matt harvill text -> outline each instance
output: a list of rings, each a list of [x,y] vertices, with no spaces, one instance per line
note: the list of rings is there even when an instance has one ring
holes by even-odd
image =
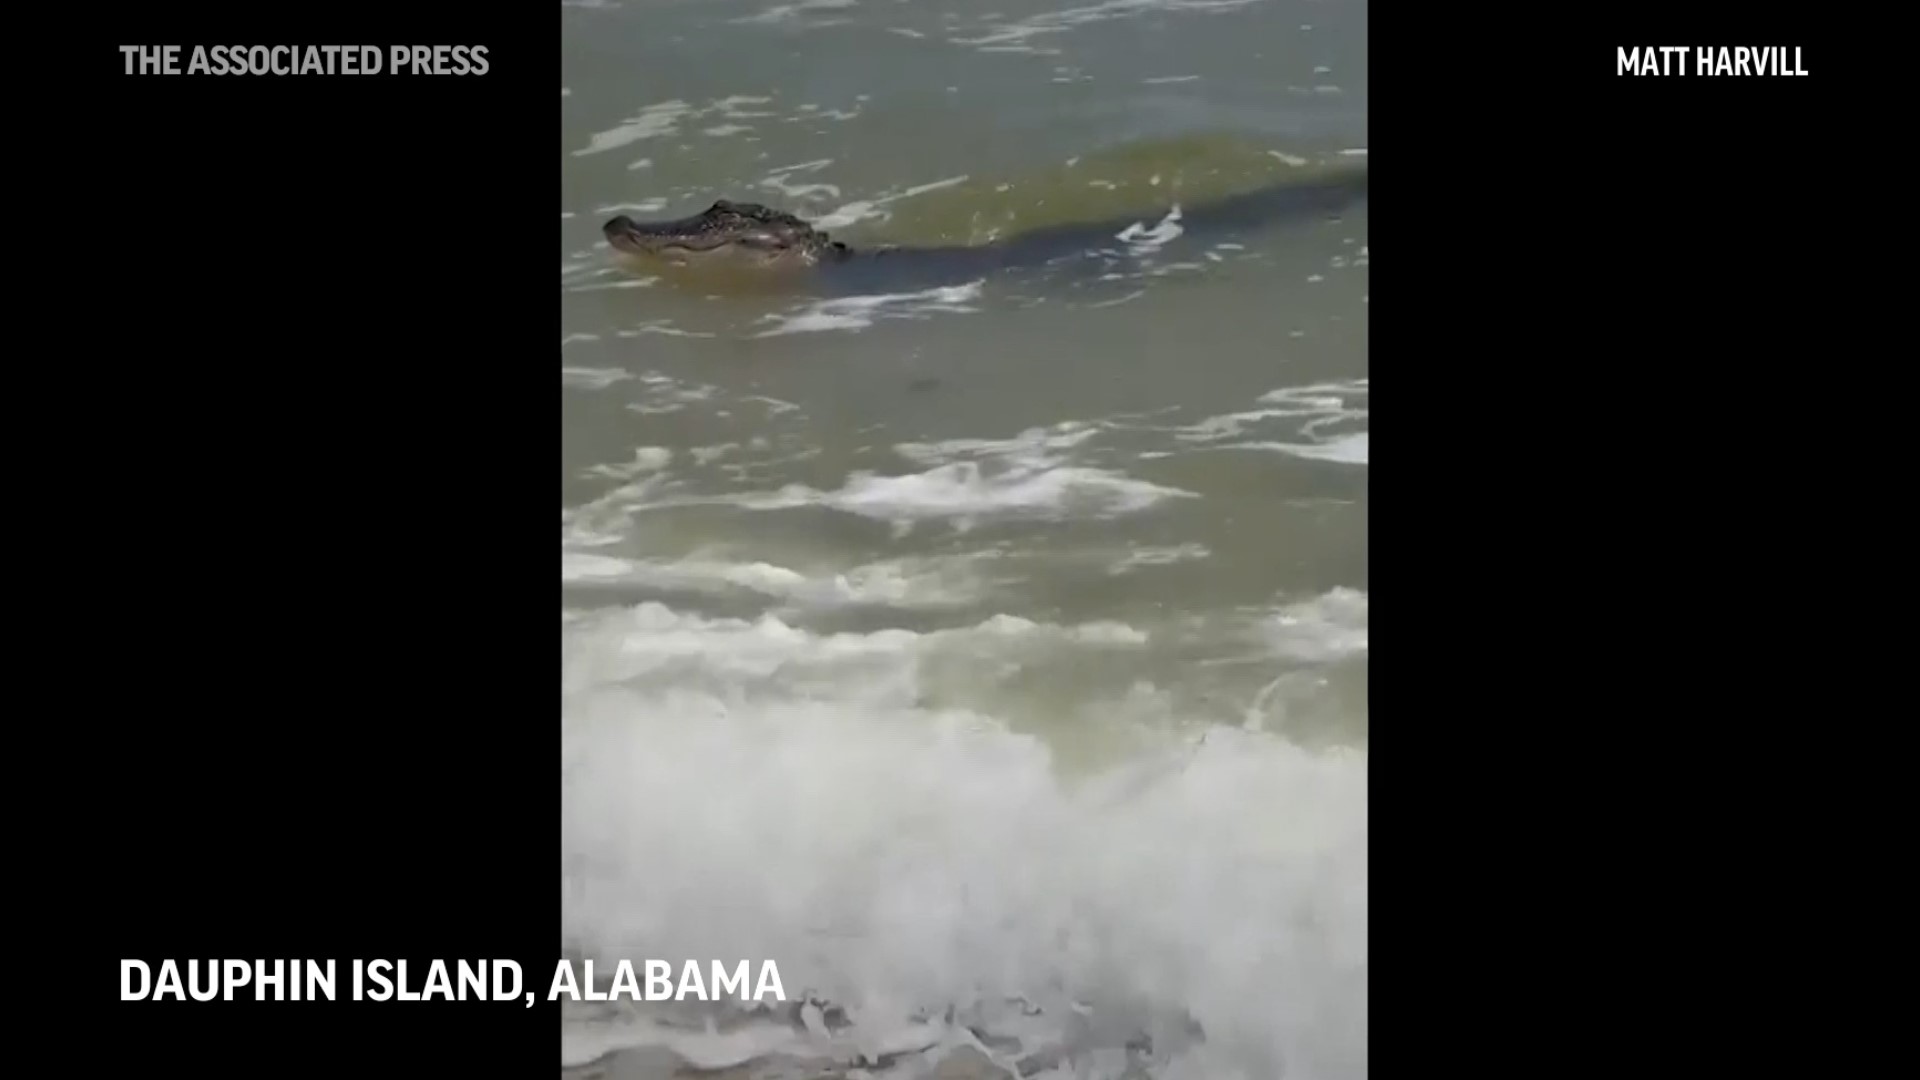
[[[1800,47],[1770,46],[1622,46],[1617,49],[1616,75],[1700,76],[1808,76]]]

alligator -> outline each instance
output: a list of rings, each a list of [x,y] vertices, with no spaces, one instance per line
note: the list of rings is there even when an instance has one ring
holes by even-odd
[[[621,214],[602,225],[610,249],[635,268],[675,267],[744,272],[749,279],[830,294],[913,291],[970,282],[1001,271],[1049,266],[1077,258],[1084,265],[1108,268],[1112,259],[1129,257],[1129,238],[1146,226],[1139,218],[1057,225],[1017,234],[995,242],[971,245],[851,247],[797,215],[756,203],[720,200],[697,214],[676,219],[642,222]],[[1184,240],[1206,242],[1271,224],[1331,217],[1366,198],[1367,176],[1365,166],[1331,173],[1310,181],[1277,184],[1189,208],[1169,206],[1169,217]]]

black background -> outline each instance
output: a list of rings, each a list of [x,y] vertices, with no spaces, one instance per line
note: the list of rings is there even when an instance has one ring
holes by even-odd
[[[561,65],[551,7],[517,4],[74,8],[76,46],[46,56],[17,36],[18,70],[40,73],[14,109],[49,135],[15,170],[45,189],[12,214],[51,251],[16,318],[49,341],[15,363],[16,473],[38,501],[19,531],[49,550],[18,565],[22,593],[48,599],[16,658],[20,729],[54,744],[20,754],[21,832],[47,849],[15,879],[51,906],[21,937],[73,981],[55,1010],[85,1031],[63,1067],[90,1071],[183,1062],[200,1074],[553,1075],[558,1006],[478,1003],[119,1003],[119,959],[327,957],[350,958],[516,958],[542,993],[558,951],[558,797],[552,625],[555,112]],[[1748,15],[1601,21],[1590,11],[1374,7],[1371,34],[1371,308],[1381,467],[1371,471],[1373,734],[1372,1031],[1382,1075],[1460,1062],[1477,1074],[1558,1075],[1568,1062],[1645,1065],[1652,1039],[1699,1034],[1698,988],[1779,960],[1750,948],[1733,915],[1780,899],[1799,874],[1770,874],[1789,823],[1826,811],[1820,770],[1770,733],[1846,711],[1816,662],[1822,642],[1780,627],[1813,605],[1834,621],[1845,554],[1868,559],[1871,478],[1860,464],[1809,467],[1783,417],[1806,417],[1823,357],[1841,374],[1879,356],[1826,289],[1869,290],[1876,273],[1845,249],[1888,204],[1854,128],[1879,96],[1863,49],[1839,49],[1806,11],[1767,27]],[[485,44],[486,77],[126,77],[121,43]],[[1813,76],[1802,79],[1620,79],[1618,45],[1797,43]]]
[[[95,1035],[65,1046],[82,1073],[182,1063],[199,1075],[553,1076],[559,1066],[559,1005],[544,1000],[560,950],[559,823],[552,558],[558,393],[551,369],[560,322],[553,275],[559,47],[549,5],[311,4],[76,8],[88,46],[27,110],[60,109],[58,143],[35,160],[57,176],[49,214],[69,272],[47,276],[51,306],[24,314],[52,330],[50,396],[16,403],[44,431],[30,460],[64,502],[51,516],[66,634],[47,642],[64,677],[26,695],[52,698],[69,748],[27,771],[52,784],[35,825],[56,832],[56,925],[37,929],[79,986],[57,1008]],[[222,44],[484,44],[491,66],[485,76],[127,77],[120,44]],[[337,1002],[119,1002],[120,958],[336,958]],[[515,959],[539,1003],[348,1001],[350,960],[406,957],[417,981],[431,959]]]

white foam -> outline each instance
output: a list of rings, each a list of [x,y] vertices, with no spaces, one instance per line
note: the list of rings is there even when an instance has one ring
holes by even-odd
[[[1150,229],[1137,222],[1128,226],[1116,235],[1116,239],[1128,244],[1136,254],[1144,253],[1156,250],[1184,233],[1184,228],[1180,223],[1182,216],[1180,207],[1176,205],[1169,209],[1165,216]]]
[[[796,486],[761,504],[766,508],[814,503],[870,518],[899,523],[930,519],[954,519],[964,526],[981,517],[1032,516],[1116,516],[1140,511],[1166,499],[1196,497],[1192,493],[1132,478],[1107,470],[1083,467],[1017,467],[991,473],[976,462],[958,462],[914,474],[888,476],[857,472],[836,492],[817,492]]]
[[[743,109],[748,105],[760,105],[772,103],[774,99],[766,96],[746,95],[733,95],[713,102],[710,108],[721,115],[733,117],[751,117],[768,115],[762,111]]]
[[[1265,0],[1105,0],[1101,3],[1040,13],[1021,20],[1006,21],[998,14],[987,15],[986,30],[972,37],[951,39],[954,44],[971,46],[984,51],[1018,51],[1057,56],[1059,50],[1038,48],[1030,44],[1031,39],[1045,35],[1063,33],[1083,26],[1114,19],[1124,19],[1163,12],[1184,13],[1223,13],[1246,7]]]
[[[612,585],[713,594],[744,591],[794,605],[796,609],[814,610],[852,605],[879,605],[893,608],[930,610],[958,606],[976,600],[982,586],[967,560],[928,560],[906,559],[846,567],[811,568],[804,571],[762,561],[732,561],[720,555],[697,554],[679,559],[628,559],[587,551],[562,549],[562,582],[577,585]]]
[[[617,331],[615,336],[621,338],[633,338],[645,335],[653,335],[701,339],[710,339],[718,336],[715,332],[690,330],[673,325],[670,320],[651,320],[630,328]]]
[[[1259,396],[1259,408],[1212,416],[1182,427],[1155,429],[1168,431],[1183,443],[1207,445],[1211,448],[1279,452],[1320,461],[1364,466],[1368,464],[1368,432],[1350,430],[1367,422],[1368,379],[1360,379],[1280,388]],[[1285,437],[1257,437],[1271,433]]]
[[[595,213],[603,215],[608,214],[637,213],[649,214],[656,213],[665,208],[667,204],[665,199],[657,197],[627,203],[606,204],[596,207]]]
[[[816,504],[900,525],[942,518],[965,530],[984,518],[1112,517],[1139,512],[1168,499],[1197,497],[1192,493],[1134,478],[1117,471],[1074,459],[1071,454],[1100,432],[1096,425],[1067,422],[1047,428],[1030,429],[1005,439],[962,439],[896,445],[895,452],[924,471],[891,475],[857,471],[836,491],[824,492],[797,486],[749,502],[761,508]]]
[[[631,289],[648,288],[658,283],[659,277],[638,277],[569,286],[567,291],[577,293]],[[626,332],[617,332],[616,336],[628,336]]]
[[[617,465],[597,465],[586,470],[587,475],[608,477],[623,480],[629,480],[646,473],[655,472],[665,468],[671,463],[673,452],[669,447],[639,447],[634,453],[633,461]]]
[[[899,201],[964,183],[969,177],[966,173],[899,189],[870,199],[849,202],[821,216],[817,223],[823,228],[838,229],[866,220],[885,221],[891,218],[890,205]]]
[[[1336,588],[1322,595],[1285,606],[1272,616],[1267,628],[1270,639],[1282,655],[1295,659],[1319,663],[1346,659],[1365,654],[1368,649],[1368,594],[1355,589]]]
[[[681,134],[685,125],[704,118],[715,117],[730,121],[774,116],[778,114],[756,110],[742,109],[743,105],[768,103],[772,98],[737,95],[715,100],[698,107],[684,100],[675,99],[647,105],[614,127],[591,136],[588,146],[572,151],[572,157],[582,157],[606,152],[643,140]],[[710,126],[702,130],[705,135],[720,137],[747,132],[749,127],[729,123]],[[628,169],[643,169],[651,166],[651,159],[641,158],[628,165]]]
[[[803,21],[809,11],[836,10],[856,6],[859,0],[797,0],[797,2],[770,6],[753,15],[733,18],[727,21],[737,24],[777,24]],[[846,20],[830,19],[811,22],[814,26],[838,24]]]
[[[970,302],[982,295],[984,280],[961,285],[941,287],[910,293],[868,295],[836,298],[810,303],[794,311],[769,315],[760,321],[772,324],[770,328],[753,335],[762,338],[798,333],[813,333],[864,329],[880,318],[921,318],[934,313],[963,313],[975,310]]]
[[[662,414],[683,411],[691,405],[709,401],[718,394],[718,389],[710,385],[692,383],[656,372],[647,372],[637,376],[642,388],[638,395],[641,400],[628,402],[624,406],[627,410],[645,415]],[[681,333],[669,327],[649,323],[635,329],[641,332],[653,332],[670,334]]]
[[[1368,433],[1362,432],[1320,443],[1250,442],[1227,444],[1232,448],[1276,451],[1299,457],[1334,463],[1365,466],[1369,464],[1368,447],[1369,442]]]
[[[852,1026],[833,1050],[803,1030],[766,1025],[727,1032],[665,1034],[640,1006],[598,1021],[577,1016],[567,1035],[571,1061],[612,1045],[653,1045],[712,1064],[739,1064],[774,1054],[848,1058],[849,1044],[953,1045],[945,1011],[997,1038],[1021,1038],[1021,1053],[1075,1047],[1078,1076],[1116,1078],[1126,1066],[1125,1041],[1144,1029],[1162,1052],[1180,1050],[1182,1025],[1196,1022],[1203,1035],[1154,1075],[1351,1080],[1367,1075],[1367,834],[1365,754],[1309,754],[1265,733],[1214,727],[1201,741],[1141,732],[1142,751],[1122,765],[1077,778],[1065,775],[1046,744],[980,711],[927,706],[927,693],[989,688],[1056,650],[1127,650],[1140,633],[1003,619],[927,633],[818,634],[779,620],[713,620],[646,605],[563,624],[564,940],[589,956],[741,956],[776,959],[789,996],[810,992],[843,1007]],[[918,1076],[927,1062],[912,1056],[875,1076]]]
[[[921,465],[933,465],[965,458],[999,457],[1014,458],[1028,465],[1050,464],[1063,460],[1063,452],[1079,447],[1098,435],[1101,429],[1097,425],[1080,421],[1065,421],[1048,427],[1026,429],[1012,436],[998,439],[968,438],[897,444],[894,449],[903,457]]]
[[[770,490],[691,491],[656,472],[612,490],[581,509],[609,522],[636,515],[693,507],[725,507],[762,512],[821,507],[892,524],[901,531],[921,523],[943,521],[964,532],[988,520],[1109,518],[1141,512],[1166,500],[1198,498],[1194,493],[1140,479],[1097,463],[1081,445],[1101,431],[1096,425],[1070,422],[1001,439],[966,439],[897,445],[894,452],[920,470],[894,473],[865,469],[850,472],[837,488],[825,489],[797,483]],[[648,392],[668,400],[627,404],[626,409],[652,413],[675,411],[712,393],[710,388],[689,387],[651,375],[640,377]],[[601,467],[597,472],[632,480],[633,469]],[[791,411],[778,402],[762,404],[769,419]],[[703,456],[710,462],[732,447],[706,447]],[[782,461],[814,452],[789,450]]]
[[[707,617],[682,613],[658,602],[648,602],[601,617],[602,628],[611,632],[593,658],[597,677],[691,680],[701,686],[717,676],[735,691],[758,685],[768,689],[807,683],[845,673],[866,674],[876,670],[867,661],[879,659],[894,667],[937,652],[985,665],[995,652],[1011,647],[1022,651],[1073,646],[1137,647],[1148,642],[1146,633],[1122,624],[1096,622],[1077,626],[1053,626],[1010,615],[998,615],[973,625],[922,633],[903,629],[885,629],[867,633],[848,632],[818,635],[770,613],[755,620]],[[855,691],[861,695],[891,692],[876,682]],[[913,673],[900,668],[893,673],[910,679]]]
[[[619,369],[584,367],[562,367],[563,386],[570,388],[594,391],[603,390],[612,385],[633,378],[630,373]]]
[[[1182,562],[1211,558],[1211,549],[1200,543],[1187,543],[1173,546],[1146,546],[1133,548],[1124,555],[1113,560],[1108,567],[1108,573],[1116,576],[1133,572],[1141,568],[1166,565]]]
[[[694,111],[686,101],[675,99],[643,107],[637,114],[613,128],[593,135],[588,146],[573,151],[572,156],[579,157],[606,152],[640,140],[672,134],[678,131],[680,122]]]

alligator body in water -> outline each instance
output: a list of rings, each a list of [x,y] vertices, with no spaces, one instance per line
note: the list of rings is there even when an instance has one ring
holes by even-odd
[[[1047,267],[1069,262],[1109,272],[1113,260],[1132,258],[1132,245],[1155,240],[1156,231],[1138,217],[1046,227],[980,245],[850,247],[795,215],[757,204],[720,200],[698,215],[645,223],[621,214],[602,225],[609,247],[637,268],[673,267],[720,271],[765,286],[834,295],[912,291],[966,283],[1003,271]],[[1172,204],[1164,222],[1185,243],[1212,243],[1265,226],[1331,218],[1366,198],[1367,176],[1363,166],[1304,182],[1279,184],[1187,208]]]

